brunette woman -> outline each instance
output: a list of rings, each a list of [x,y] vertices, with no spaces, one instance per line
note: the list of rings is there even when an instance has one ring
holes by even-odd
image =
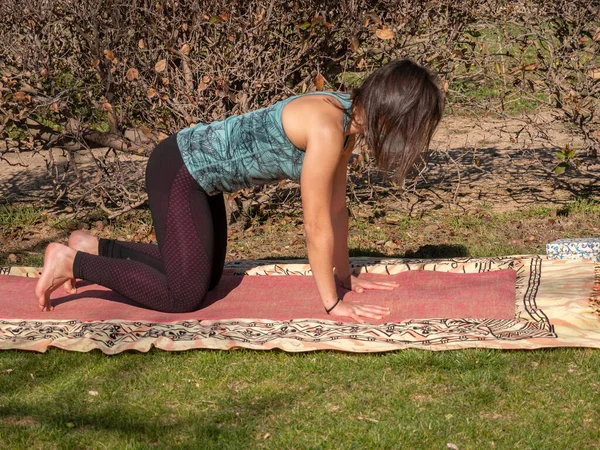
[[[313,92],[288,98],[263,109],[182,130],[159,144],[149,158],[146,173],[146,186],[158,245],[102,239],[80,232],[71,234],[68,246],[52,243],[47,247],[42,275],[36,287],[40,308],[45,311],[53,309],[49,295],[62,284],[69,293],[74,292],[74,278],[80,278],[108,287],[147,308],[168,312],[186,312],[201,309],[207,293],[219,282],[225,262],[227,229],[223,193],[288,178],[300,181],[308,257],[324,309],[332,315],[350,317],[357,321],[381,318],[389,313],[387,308],[355,302],[341,301],[336,294],[336,283],[357,292],[372,289],[392,290],[394,283],[368,281],[351,275],[348,253],[348,215],[346,207],[346,179],[347,165],[357,136],[365,140],[380,170],[393,171],[395,178],[403,179],[427,149],[432,135],[441,118],[444,105],[443,96],[434,76],[426,69],[409,60],[396,60],[373,72],[351,95],[331,92]]]

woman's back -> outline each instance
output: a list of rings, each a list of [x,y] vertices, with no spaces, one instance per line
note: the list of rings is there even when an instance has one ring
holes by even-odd
[[[313,92],[287,98],[268,107],[208,124],[202,124],[180,131],[177,136],[177,142],[184,162],[190,173],[207,193],[230,192],[255,185],[268,183],[288,178],[294,180],[299,180],[305,152],[295,146],[286,135],[282,123],[282,113],[284,106],[294,99],[308,95],[319,94],[331,96],[339,100],[346,112],[344,119],[344,130],[349,122],[351,106],[350,95],[330,92]]]

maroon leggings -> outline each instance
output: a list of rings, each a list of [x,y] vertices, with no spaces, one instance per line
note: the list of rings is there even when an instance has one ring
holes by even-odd
[[[176,134],[159,143],[149,158],[146,173],[146,187],[158,245],[99,239],[99,256],[77,251],[73,269],[75,277],[93,282],[112,289],[144,307],[165,312],[188,312],[200,309],[208,291],[216,286],[222,274],[226,250],[227,226],[223,194],[209,196],[192,177],[184,164],[177,146]]]

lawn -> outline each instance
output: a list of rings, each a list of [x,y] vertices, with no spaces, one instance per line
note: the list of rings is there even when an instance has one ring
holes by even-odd
[[[0,354],[0,441],[3,448],[130,448],[447,448],[472,449],[488,448],[575,449],[596,448],[600,438],[600,389],[600,352],[587,349],[559,349],[539,351],[468,350],[436,353],[412,350],[384,354],[358,355],[328,352],[297,354],[249,351],[216,352],[212,351],[128,353],[107,357],[97,352],[82,355],[54,349],[43,355],[12,351]]]
[[[600,351],[588,349],[563,349],[531,351],[464,350],[441,353],[411,350],[382,354],[350,354],[331,352],[292,354],[275,351],[209,351],[125,353],[109,357],[97,352],[82,354],[53,349],[44,354],[10,351],[0,352],[0,448],[96,449],[197,448],[269,448],[278,449],[345,448],[573,449],[597,448],[600,437]],[[544,207],[498,212],[484,206],[471,215],[442,210],[415,217],[397,218],[391,210],[382,215],[356,205],[349,241],[355,255],[374,254],[396,256],[419,251],[427,256],[453,256],[453,252],[491,256],[512,253],[543,253],[543,242],[560,235],[585,236],[600,230],[600,205],[594,200],[577,200],[559,208]],[[282,257],[302,256],[303,240],[297,218],[282,219],[276,215],[246,230],[231,230],[230,257],[265,258],[278,247]],[[119,219],[101,231],[107,235],[133,232],[125,223],[139,223],[138,228],[147,229],[147,212],[141,211],[137,219]],[[12,207],[10,217],[21,217],[22,223],[6,220],[4,232],[24,233],[29,215]],[[41,262],[39,251],[18,253],[23,262]]]

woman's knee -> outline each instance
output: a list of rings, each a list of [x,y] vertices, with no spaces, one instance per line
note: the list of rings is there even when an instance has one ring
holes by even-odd
[[[175,295],[171,296],[167,312],[174,313],[186,313],[193,312],[197,311],[201,309],[205,300],[207,292],[203,292],[194,296],[186,295]]]

